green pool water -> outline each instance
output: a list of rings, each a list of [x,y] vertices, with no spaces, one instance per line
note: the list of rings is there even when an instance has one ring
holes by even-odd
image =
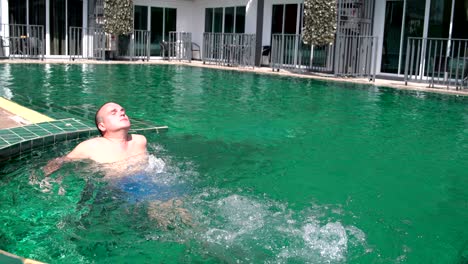
[[[129,116],[168,126],[170,131],[161,135],[147,134],[151,156],[149,174],[160,184],[177,193],[192,217],[193,226],[178,225],[167,230],[159,228],[148,216],[148,204],[131,202],[119,198],[99,175],[84,163],[68,164],[49,178],[43,177],[42,168],[50,159],[68,153],[77,142],[62,143],[0,165],[0,248],[18,255],[51,263],[360,263],[468,263],[468,98],[378,87],[177,66],[129,65],[42,65],[0,64],[0,95],[56,118],[78,116],[62,110],[72,106],[82,110],[81,117],[88,118],[94,114],[89,109],[108,101],[116,101],[125,107]]]

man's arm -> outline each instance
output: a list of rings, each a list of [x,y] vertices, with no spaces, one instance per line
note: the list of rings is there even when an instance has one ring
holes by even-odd
[[[90,158],[91,148],[90,150],[91,144],[92,146],[91,140],[87,140],[83,142],[82,142],[75,147],[72,151],[65,156],[67,159],[72,160],[88,159]]]
[[[65,156],[53,159],[54,160],[49,161],[47,165],[43,168],[43,170],[46,176],[48,176],[54,172],[61,168],[61,167],[65,162],[69,162],[75,160],[85,159],[89,158],[89,151],[85,151],[88,149],[89,142],[85,141],[75,147],[70,153]]]

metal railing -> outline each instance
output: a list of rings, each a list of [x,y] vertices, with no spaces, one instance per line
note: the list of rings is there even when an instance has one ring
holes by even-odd
[[[188,32],[177,32],[171,31],[173,32],[169,32],[169,39],[168,43],[169,53],[169,60],[178,60],[180,61],[185,60],[191,63],[192,57],[192,34]]]
[[[71,60],[80,59],[96,59],[105,60],[106,34],[102,28],[95,28],[69,27],[69,36],[68,40],[69,44],[69,55]]]
[[[117,45],[118,47],[117,54],[117,58],[123,59],[136,60],[143,60],[149,61],[150,57],[150,31],[144,30],[134,30],[131,34],[127,35],[123,35],[119,36]]]
[[[411,81],[420,82],[427,82],[433,89],[436,85],[445,86],[448,90],[451,86],[457,89],[468,89],[468,40],[464,39],[425,38],[421,38],[409,37],[407,43],[405,66],[405,84]]]
[[[336,36],[335,45],[316,46],[305,44],[302,39],[301,35],[289,34],[272,34],[272,41],[271,65],[273,70],[278,70],[282,69],[296,71],[307,71],[332,73],[343,76],[364,77],[368,77],[375,80],[376,70],[376,65],[377,37],[371,36],[354,36],[340,35]]]
[[[71,27],[69,29],[69,55],[71,60],[80,59],[95,59],[102,60],[106,59],[106,51],[115,51],[118,58],[123,58],[133,60],[149,60],[150,56],[150,31],[142,30],[136,30],[130,35],[121,36],[116,40],[118,43],[118,49],[114,49],[113,45],[109,42],[114,41],[110,35],[104,32],[103,28],[93,28]]]
[[[133,35],[133,51],[132,58],[134,59],[138,59],[145,60],[149,61],[150,57],[151,32],[146,30],[134,30]]]
[[[10,24],[0,24],[0,57],[9,58],[18,58],[39,59],[43,60],[45,55],[44,26],[40,25],[11,24]]]
[[[213,63],[218,65],[227,66],[255,67],[255,51],[256,39],[255,34],[225,33],[204,33],[203,36],[202,59],[203,63]]]
[[[271,66],[273,70],[287,69],[288,70],[310,71],[321,72],[333,72],[333,60],[334,46],[332,45],[316,46],[304,43],[301,35],[295,34],[272,34],[271,55]]]
[[[376,68],[376,57],[378,42],[378,38],[374,36],[357,36],[337,35],[335,41],[335,74],[337,75],[357,77],[367,77],[372,78],[375,82]]]

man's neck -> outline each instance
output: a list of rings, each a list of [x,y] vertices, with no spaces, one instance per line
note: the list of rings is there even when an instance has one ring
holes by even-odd
[[[126,143],[128,140],[128,131],[124,131],[120,132],[112,133],[107,133],[103,135],[103,137],[113,142],[118,143]]]

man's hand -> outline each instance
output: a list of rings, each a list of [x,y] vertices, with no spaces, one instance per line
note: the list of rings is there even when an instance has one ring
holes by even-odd
[[[60,157],[47,162],[49,163],[45,166],[44,166],[43,170],[45,174],[45,176],[48,176],[54,172],[61,168],[62,164],[67,161],[67,158],[65,157]]]

